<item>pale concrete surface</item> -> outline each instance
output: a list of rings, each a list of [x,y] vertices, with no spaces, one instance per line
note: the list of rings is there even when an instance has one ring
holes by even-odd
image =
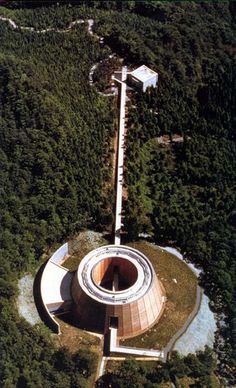
[[[145,83],[147,80],[152,79],[158,75],[156,72],[149,68],[145,65],[142,65],[133,71],[129,73],[129,74],[133,76],[142,82]]]
[[[134,70],[134,71],[128,73],[128,80],[131,84],[134,87],[139,89],[145,92],[148,87],[156,87],[158,80],[158,73],[149,68],[145,65],[142,65]]]
[[[142,253],[131,247],[120,245],[108,245],[96,249],[90,252],[84,257],[79,266],[77,273],[77,281],[80,286],[88,296],[97,301],[100,302],[113,305],[128,304],[144,296],[151,284],[153,279],[153,269],[148,259]],[[101,260],[117,257],[127,260],[136,267],[138,275],[137,281],[130,287],[119,292],[114,292],[103,289],[94,283],[92,276],[93,269]]]
[[[77,281],[80,286],[88,296],[97,301],[100,302],[113,305],[127,304],[144,296],[149,288],[153,278],[153,270],[148,258],[140,252],[133,248],[122,245],[106,245],[90,252],[84,257],[79,266],[77,273]],[[119,292],[114,292],[102,289],[102,288],[95,284],[92,278],[92,272],[96,265],[102,260],[111,258],[114,257],[122,258],[132,263],[136,267],[138,274],[138,279],[132,286]]]
[[[55,303],[68,301],[71,300],[70,286],[72,281],[73,273],[70,273],[67,269],[62,267],[58,265],[53,262],[49,261],[45,267],[44,271],[42,275],[41,284],[41,295],[44,302],[47,305]]]
[[[164,357],[164,352],[156,350],[143,349],[139,348],[131,347],[119,346],[117,343],[117,329],[113,328],[110,328],[110,352],[113,353],[120,353],[128,355],[133,355],[145,357],[152,357],[158,359],[163,359]]]
[[[107,359],[104,355],[101,359],[100,365],[99,366],[97,375],[97,379],[104,375],[105,373],[106,363]]]
[[[190,353],[194,353],[199,350],[203,350],[206,345],[213,349],[214,342],[214,338],[217,328],[213,312],[209,309],[209,299],[204,293],[201,303],[200,308],[197,315],[189,326],[185,333],[177,340],[173,350],[177,350],[180,354],[184,356]]]
[[[57,249],[55,253],[51,256],[50,261],[60,265],[62,264],[68,254],[68,243],[65,243]]]
[[[65,303],[70,303],[71,299],[70,287],[72,279],[73,274],[71,273],[65,268],[60,265],[64,260],[68,253],[68,242],[59,247],[57,250],[52,256],[46,264],[44,268],[41,276],[40,285],[40,291],[42,303],[46,312],[48,319],[52,325],[54,331],[61,335],[60,326],[50,311],[54,310],[55,311],[61,306]]]
[[[121,80],[125,82],[121,82],[120,99],[120,110],[119,121],[118,144],[118,153],[117,172],[116,195],[116,203],[115,226],[115,245],[120,245],[120,235],[122,224],[121,216],[122,210],[122,205],[123,183],[124,157],[125,133],[125,114],[126,92],[126,83],[125,83],[127,76],[127,68],[123,65],[122,70]]]

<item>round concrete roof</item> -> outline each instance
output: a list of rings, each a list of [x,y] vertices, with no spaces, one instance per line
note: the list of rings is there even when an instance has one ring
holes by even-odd
[[[152,283],[154,270],[151,264],[144,254],[131,247],[119,245],[107,245],[94,250],[88,253],[81,262],[78,268],[76,276],[81,288],[89,296],[100,303],[112,305],[121,305],[130,303],[142,297],[147,291]],[[136,268],[137,272],[137,278],[133,285],[121,291],[116,291],[108,290],[100,286],[94,281],[93,270],[100,262],[110,258],[121,258],[122,260],[126,260]]]

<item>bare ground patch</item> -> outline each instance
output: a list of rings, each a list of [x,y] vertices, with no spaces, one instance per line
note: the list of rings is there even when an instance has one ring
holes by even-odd
[[[33,325],[37,324],[41,322],[38,312],[36,308],[34,300],[33,291],[34,279],[32,275],[28,274],[22,278],[18,281],[18,285],[19,293],[17,300],[17,306],[19,314],[22,317],[28,322],[32,325]]]
[[[102,233],[99,233],[92,231],[85,230],[87,231],[83,231],[77,236],[68,242],[69,248],[69,256],[65,262],[62,265],[72,271],[77,270],[79,264],[85,255],[94,249],[104,245],[108,244],[107,240],[104,238]]]
[[[96,336],[78,328],[67,322],[63,319],[57,317],[56,319],[60,325],[61,331],[61,335],[57,336],[55,340],[56,344],[65,348],[72,353],[74,353],[81,349],[89,349],[97,353],[97,354],[101,354],[102,350],[102,336]]]

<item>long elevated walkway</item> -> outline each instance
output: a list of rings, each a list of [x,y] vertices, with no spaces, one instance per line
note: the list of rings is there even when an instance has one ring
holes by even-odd
[[[115,242],[114,240],[115,245],[120,245],[120,238],[122,222],[122,202],[123,182],[124,160],[124,154],[125,132],[125,112],[126,92],[126,88],[127,68],[123,65],[122,70],[121,82],[119,80],[120,86],[120,111],[119,120],[118,143],[118,147],[117,170],[116,194],[116,202],[115,225]]]

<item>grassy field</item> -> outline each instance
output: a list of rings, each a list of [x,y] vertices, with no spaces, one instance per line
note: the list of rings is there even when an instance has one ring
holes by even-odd
[[[144,253],[152,263],[160,281],[161,281],[165,289],[167,300],[164,311],[160,319],[153,327],[143,334],[139,336],[121,341],[122,345],[150,348],[161,348],[165,346],[171,338],[183,325],[194,307],[196,299],[197,278],[184,262],[180,260],[173,255],[147,242],[136,242],[129,245]]]
[[[102,339],[97,336],[93,335],[78,328],[67,322],[64,319],[56,318],[60,326],[62,332],[60,336],[55,337],[55,340],[58,345],[64,347],[73,354],[80,349],[85,349],[83,350],[90,349],[96,353],[101,354],[102,346]]]

